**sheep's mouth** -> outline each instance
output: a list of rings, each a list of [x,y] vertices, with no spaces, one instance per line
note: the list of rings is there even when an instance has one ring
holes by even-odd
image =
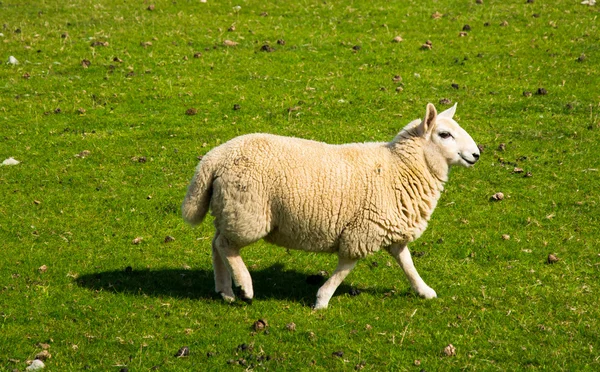
[[[475,164],[477,160],[475,160],[471,161],[466,158],[460,154],[460,157],[467,163],[471,165],[474,165]]]

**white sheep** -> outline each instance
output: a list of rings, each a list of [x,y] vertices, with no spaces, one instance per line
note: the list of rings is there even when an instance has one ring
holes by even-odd
[[[424,119],[411,122],[390,142],[332,145],[314,141],[266,134],[250,134],[235,138],[211,150],[200,161],[182,206],[183,218],[192,225],[200,223],[211,206],[216,231],[212,244],[215,290],[227,301],[235,301],[232,282],[240,289],[240,298],[250,302],[254,295],[251,277],[240,255],[241,248],[261,239],[288,248],[316,252],[337,253],[339,261],[336,270],[318,291],[314,309],[326,308],[332,295],[359,259],[385,248],[401,266],[416,293],[425,298],[435,298],[437,293],[423,281],[415,269],[407,244],[418,238],[423,232],[440,196],[452,165],[471,166],[479,159],[480,151],[470,135],[453,120],[456,105],[438,115],[434,106],[428,103]]]

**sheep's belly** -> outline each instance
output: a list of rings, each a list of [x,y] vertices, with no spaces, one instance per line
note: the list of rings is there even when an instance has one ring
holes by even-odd
[[[327,234],[319,233],[315,231],[309,234],[290,234],[276,228],[267,235],[264,239],[268,242],[287,248],[297,250],[301,250],[313,252],[321,252],[332,253],[338,251],[338,239]]]

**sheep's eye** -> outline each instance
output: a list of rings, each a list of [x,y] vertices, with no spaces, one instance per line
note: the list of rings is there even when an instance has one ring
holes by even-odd
[[[441,132],[438,134],[442,139],[446,139],[452,137],[452,135],[448,132]]]

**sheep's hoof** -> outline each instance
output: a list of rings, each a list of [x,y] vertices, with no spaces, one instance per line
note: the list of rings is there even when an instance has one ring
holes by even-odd
[[[318,304],[318,303],[311,306],[312,310],[317,311],[327,309],[328,305],[329,304]]]
[[[251,298],[244,297],[240,299],[243,299],[241,300],[247,303],[248,305],[252,305],[253,299]]]
[[[221,296],[225,302],[229,303],[233,303],[235,300],[235,296],[231,295],[228,295],[222,292],[218,292]]]
[[[250,305],[252,304],[252,297],[247,296],[245,292],[242,288],[241,286],[236,286],[234,289],[236,295],[243,301]]]
[[[425,287],[427,288],[420,289],[416,292],[418,293],[420,297],[427,299],[432,299],[437,297],[437,295],[435,291],[431,288],[429,287]]]

